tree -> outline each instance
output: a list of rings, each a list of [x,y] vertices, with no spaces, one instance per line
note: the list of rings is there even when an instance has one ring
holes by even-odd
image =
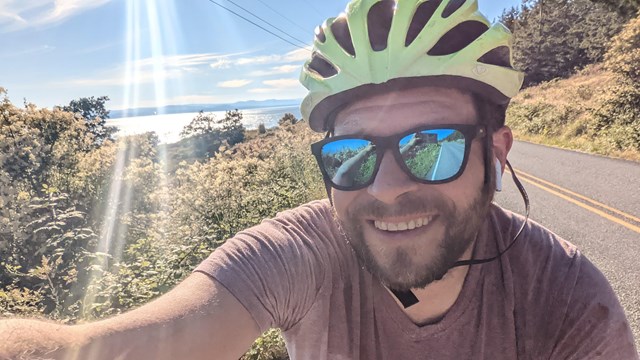
[[[596,3],[600,3],[605,5],[611,9],[617,12],[624,17],[628,19],[634,16],[640,9],[640,3],[636,0],[590,0]]]
[[[513,57],[516,66],[527,74],[525,85],[532,85],[559,77],[566,77],[589,64],[601,61],[606,51],[609,39],[619,32],[624,21],[620,15],[601,4],[596,4],[589,0],[531,0],[523,2],[518,12],[511,10],[503,12],[500,20],[506,23],[513,31],[515,40]]]
[[[181,138],[185,138],[197,135],[201,135],[211,133],[215,131],[216,125],[216,121],[215,116],[211,113],[205,115],[202,109],[198,114],[188,125],[184,127],[180,134]]]
[[[225,118],[218,122],[221,127],[222,131],[221,135],[222,139],[227,141],[229,145],[233,145],[239,143],[243,141],[245,137],[245,128],[242,123],[243,115],[238,109],[234,109],[236,110],[226,112]]]
[[[637,84],[640,80],[640,12],[637,17],[631,20],[618,35],[611,42],[611,48],[604,58],[606,58],[605,65],[608,70],[628,78]]]
[[[88,131],[95,136],[95,144],[98,145],[102,144],[105,140],[112,140],[112,136],[116,131],[115,127],[106,126],[106,121],[109,117],[110,111],[105,108],[106,102],[110,100],[108,96],[101,96],[97,98],[93,96],[89,97],[83,97],[76,100],[72,100],[68,105],[60,107],[64,111],[73,113],[82,118],[87,122]]]
[[[283,117],[278,122],[280,126],[293,125],[295,125],[298,121],[298,120],[293,114],[289,113],[285,113]]]

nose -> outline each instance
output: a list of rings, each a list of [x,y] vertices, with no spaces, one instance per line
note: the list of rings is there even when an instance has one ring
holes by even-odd
[[[420,184],[413,180],[405,173],[397,162],[392,153],[389,151],[384,154],[377,173],[373,183],[367,189],[368,193],[382,202],[389,204],[393,204],[402,195],[416,190]]]

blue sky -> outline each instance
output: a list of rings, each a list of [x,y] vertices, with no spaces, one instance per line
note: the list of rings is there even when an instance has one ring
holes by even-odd
[[[297,81],[301,65],[309,55],[308,51],[297,48],[257,28],[207,0],[0,0],[0,86],[8,89],[10,99],[17,105],[25,99],[42,107],[66,104],[79,97],[108,95],[111,99],[109,108],[116,109],[178,104],[226,103],[245,100],[288,99],[303,98],[305,90]],[[261,22],[233,4],[240,5],[308,45],[312,42],[314,28],[328,17],[335,16],[344,10],[347,0],[213,0],[257,22]],[[521,0],[480,0],[480,9],[491,19],[495,19],[504,8],[519,4]]]

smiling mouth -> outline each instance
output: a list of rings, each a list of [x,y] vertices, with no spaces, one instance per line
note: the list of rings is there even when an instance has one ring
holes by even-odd
[[[431,223],[435,216],[430,216],[422,217],[411,220],[407,222],[387,222],[375,220],[373,223],[376,229],[389,232],[397,232],[417,229],[428,225]]]

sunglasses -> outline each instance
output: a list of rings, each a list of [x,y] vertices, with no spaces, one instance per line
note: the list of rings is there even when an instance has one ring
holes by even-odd
[[[368,186],[373,182],[378,171],[383,156],[389,149],[402,170],[414,181],[426,184],[441,184],[456,180],[464,172],[473,140],[487,136],[484,126],[455,124],[420,127],[398,134],[384,137],[347,135],[327,138],[310,146],[326,182],[338,190],[347,191],[359,190]]]

